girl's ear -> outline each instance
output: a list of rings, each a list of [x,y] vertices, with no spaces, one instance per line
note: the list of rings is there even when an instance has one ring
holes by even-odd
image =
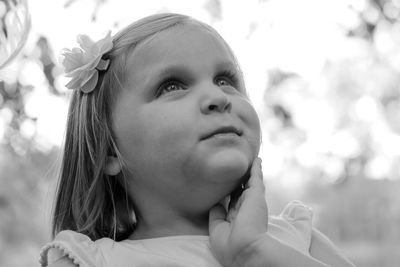
[[[121,165],[119,161],[116,157],[112,156],[108,156],[107,159],[105,170],[105,172],[107,175],[114,176],[118,174],[121,170],[122,169]]]

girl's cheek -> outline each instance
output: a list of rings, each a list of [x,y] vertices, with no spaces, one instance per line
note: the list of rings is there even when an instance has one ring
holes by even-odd
[[[260,135],[260,128],[261,128],[260,124],[260,120],[258,115],[254,107],[250,101],[250,99],[248,103],[249,105],[249,112],[251,119],[252,123],[257,129],[257,130]]]
[[[256,157],[257,156],[260,148],[261,142],[261,127],[260,120],[257,113],[249,99],[245,103],[243,107],[242,119],[246,128],[248,129],[249,133],[250,143],[254,152]]]
[[[254,128],[253,129],[254,133],[253,133],[256,139],[257,151],[259,150],[261,143],[261,123],[257,113],[254,108],[255,107],[251,106],[252,112],[252,124]]]

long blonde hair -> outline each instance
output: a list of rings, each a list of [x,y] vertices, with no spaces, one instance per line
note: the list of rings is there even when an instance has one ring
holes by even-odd
[[[102,58],[110,60],[110,65],[108,70],[100,76],[96,89],[88,95],[77,90],[73,93],[69,108],[66,134],[60,176],[54,209],[52,229],[53,238],[61,230],[72,230],[88,235],[93,241],[106,236],[117,241],[125,239],[133,232],[135,224],[134,217],[134,206],[125,188],[126,178],[123,171],[115,177],[107,175],[104,169],[108,156],[115,156],[123,163],[112,128],[112,108],[120,91],[127,80],[128,56],[139,43],[157,33],[180,24],[195,23],[203,26],[212,31],[223,40],[214,29],[187,16],[176,14],[159,14],[150,16],[135,22],[125,28],[113,37],[113,48]]]

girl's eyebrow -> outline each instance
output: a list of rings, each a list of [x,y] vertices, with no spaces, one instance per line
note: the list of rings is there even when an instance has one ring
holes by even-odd
[[[190,74],[190,72],[188,68],[183,65],[170,65],[160,70],[155,72],[156,77],[160,78],[161,79],[165,77],[172,76],[178,74],[184,75],[185,76],[189,76]]]
[[[234,62],[230,61],[221,61],[223,62],[219,62],[216,64],[217,70],[222,70],[220,69],[224,70],[226,69],[239,71],[238,65]]]
[[[188,67],[184,65],[170,65],[160,70],[155,72],[156,77],[162,78],[177,74],[181,74],[186,76],[190,76],[190,71]],[[215,72],[216,71],[228,69],[233,70],[238,70],[238,68],[237,64],[231,61],[221,61],[216,64]]]
[[[154,70],[148,71],[144,71],[144,75],[141,77],[143,80],[144,88],[152,88],[157,85],[161,81],[167,78],[173,77],[176,78],[175,76],[181,76],[190,77],[189,75],[191,74],[188,68],[187,68],[183,65],[169,65],[161,68],[157,68],[157,66]]]

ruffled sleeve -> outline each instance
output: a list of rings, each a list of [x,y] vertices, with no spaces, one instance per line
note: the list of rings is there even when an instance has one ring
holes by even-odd
[[[309,254],[311,244],[312,232],[312,212],[310,208],[299,201],[291,201],[283,210],[280,215],[270,219],[268,230],[269,233],[278,239],[287,244],[306,254]]]
[[[69,230],[65,230],[58,233],[53,241],[45,245],[42,249],[40,253],[40,263],[42,267],[45,267],[63,257],[66,256],[71,259],[74,264],[80,267],[102,267],[102,257],[101,252],[96,245],[88,236]]]

